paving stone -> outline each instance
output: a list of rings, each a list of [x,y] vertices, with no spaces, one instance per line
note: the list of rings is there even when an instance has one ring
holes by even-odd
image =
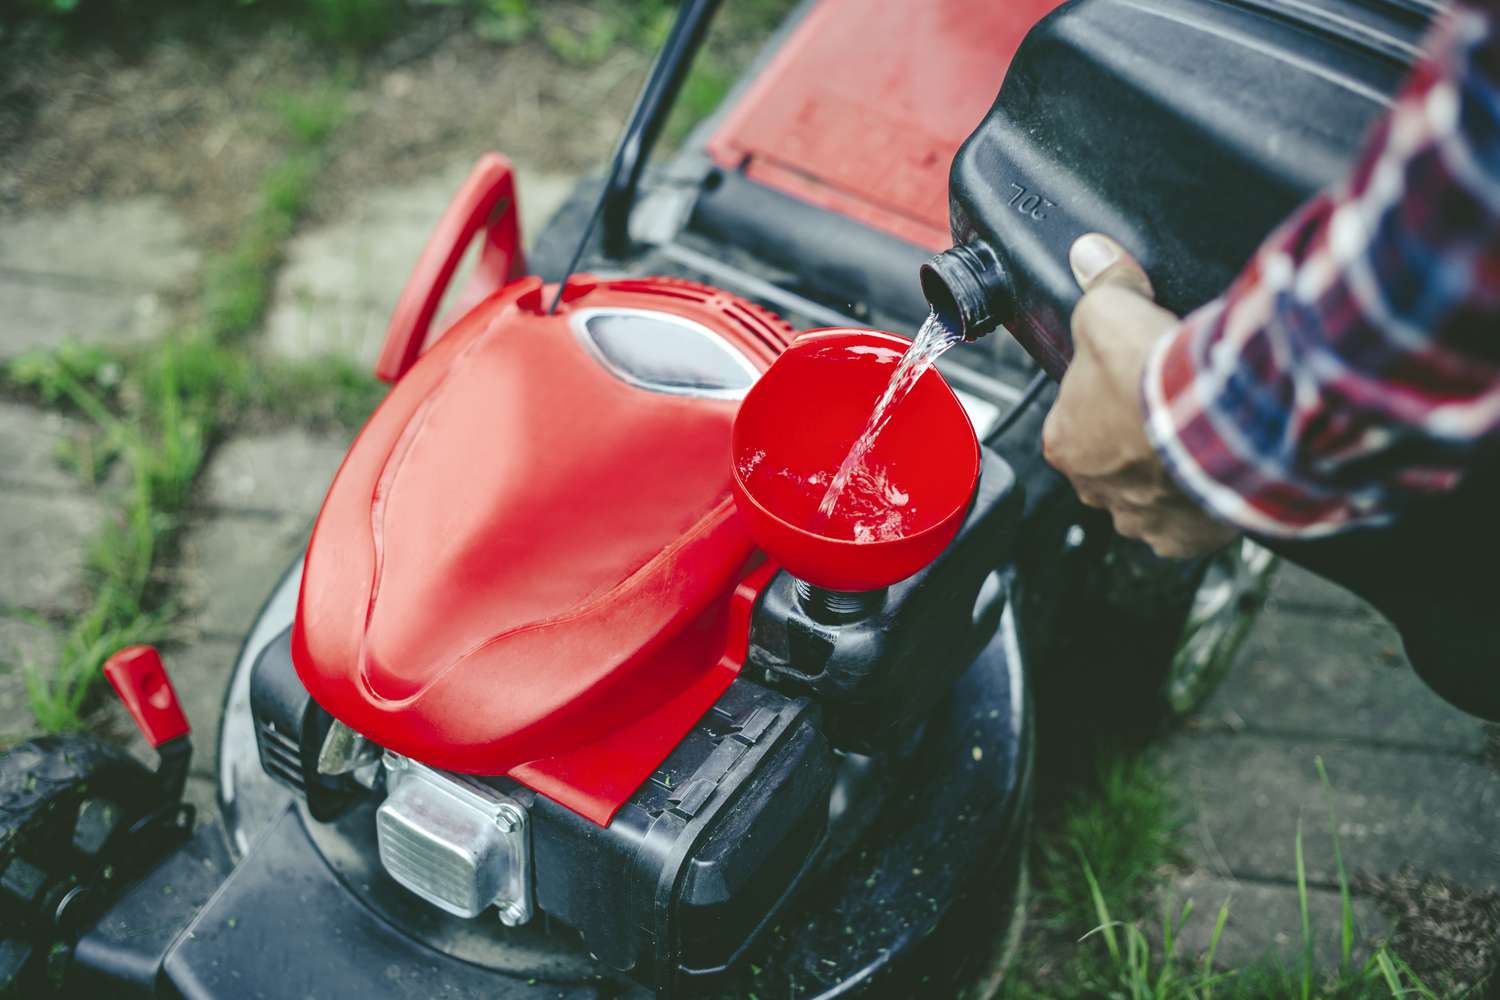
[[[0,325],[0,360],[11,358],[30,350],[52,348],[66,341],[93,343],[138,343],[160,335],[166,324],[167,315],[158,293],[111,287],[76,287],[61,283],[8,274],[0,270],[0,314],[5,318]]]
[[[1483,753],[1487,734],[1483,723],[1444,702],[1425,685],[1405,662],[1398,633],[1380,618],[1346,618],[1324,614],[1294,614],[1273,610],[1265,615],[1247,641],[1241,660],[1200,713],[1200,722],[1297,732],[1322,737],[1393,742],[1475,754]]]
[[[1300,567],[1282,560],[1279,565],[1268,598],[1268,608],[1311,609],[1351,616],[1377,617],[1378,613],[1368,604],[1350,592]]]
[[[518,197],[521,203],[520,218],[523,242],[528,249],[534,247],[538,236],[554,214],[572,192],[579,179],[575,175],[522,169],[518,177]]]
[[[389,308],[395,301],[446,202],[441,196],[434,198],[430,213],[426,218],[382,212],[378,200],[361,201],[355,215],[328,225],[310,228],[288,244],[285,264],[277,281],[277,298],[287,295],[345,304],[356,303]]]
[[[211,776],[215,771],[217,740],[222,704],[239,648],[239,641],[206,638],[181,646],[165,647],[162,652],[168,671],[193,731],[195,748],[192,771]]]
[[[178,585],[189,614],[187,621],[201,635],[237,642],[247,631],[255,615],[281,575],[304,548],[310,528],[310,518],[290,515],[265,516],[238,514],[224,514],[204,519],[190,528],[185,537]]]
[[[288,358],[344,357],[365,369],[372,368],[379,354],[389,317],[389,309],[354,300],[319,299],[302,292],[278,291],[263,328],[261,344],[269,353]]]
[[[79,496],[0,492],[0,552],[5,552],[4,571],[0,573],[0,608],[66,609],[79,607],[83,596],[84,542],[98,529],[104,513],[96,500]]]
[[[199,253],[192,243],[188,224],[164,197],[146,196],[97,202],[81,201],[62,208],[8,218],[0,231],[0,269],[38,274],[69,275],[97,282],[146,289],[164,289],[192,278],[199,265]]]
[[[320,508],[329,485],[346,452],[352,436],[347,434],[315,434],[299,428],[236,438],[217,448],[204,475],[202,495],[208,504],[217,507],[273,511],[312,518]]]
[[[363,364],[374,363],[392,308],[436,222],[473,165],[466,159],[415,184],[374,190],[362,196],[347,217],[303,232],[290,242],[261,341],[269,352],[285,357],[348,356]],[[572,188],[573,177],[517,168],[523,239],[531,240]],[[462,267],[450,287],[462,289],[466,272]]]
[[[0,747],[32,735],[36,728],[25,682],[25,672],[28,665],[42,666],[55,658],[59,640],[56,632],[44,625],[16,618],[0,618]]]
[[[1295,886],[1273,885],[1220,878],[1204,872],[1193,872],[1175,878],[1158,896],[1175,918],[1187,900],[1193,900],[1193,911],[1178,935],[1180,957],[1200,959],[1209,946],[1221,905],[1228,903],[1229,915],[1215,953],[1215,964],[1222,968],[1244,967],[1268,958],[1288,968],[1300,967],[1303,946],[1299,895]],[[1315,968],[1337,969],[1341,955],[1342,903],[1337,891],[1310,889],[1307,895]],[[1371,899],[1355,895],[1352,899],[1356,931],[1352,960],[1359,965],[1391,931],[1391,922]]]
[[[56,457],[60,443],[84,426],[77,421],[44,409],[8,402],[0,401],[0,483],[50,488],[77,489],[79,480],[58,464]]]
[[[1181,734],[1166,747],[1167,771],[1184,792],[1191,820],[1186,833],[1194,863],[1216,874],[1294,882],[1294,848],[1298,818],[1302,817],[1308,879],[1331,886],[1336,881],[1325,792],[1315,769],[1315,757],[1322,755],[1328,772],[1346,867],[1351,874],[1388,875],[1411,863],[1423,874],[1444,875],[1477,890],[1500,886],[1500,773],[1484,764],[1445,754],[1355,746],[1328,741],[1290,742],[1253,735]]]
[[[196,808],[196,825],[200,826],[206,821],[217,815],[218,811],[216,777],[211,774],[195,772],[189,775],[184,790],[183,799]]]

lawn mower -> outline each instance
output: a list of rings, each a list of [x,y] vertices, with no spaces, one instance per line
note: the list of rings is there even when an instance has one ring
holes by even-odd
[[[1173,309],[1212,297],[1281,215],[1340,171],[1412,62],[1435,5],[1418,0],[1072,0],[808,1],[794,12],[719,111],[659,166],[647,162],[716,5],[686,0],[602,178],[584,181],[524,255],[512,167],[498,154],[483,157],[440,220],[394,310],[377,373],[392,385],[333,479],[305,552],[268,597],[237,658],[217,739],[220,815],[196,826],[181,798],[191,739],[157,651],[135,646],[112,657],[105,671],[161,758],[154,772],[92,737],[42,737],[0,760],[0,978],[14,995],[185,997],[987,996],[998,984],[1019,931],[1036,746],[1110,719],[1145,726],[1194,705],[1227,665],[1268,578],[1271,554],[1251,540],[1195,563],[1160,560],[1115,536],[1039,459],[1040,415],[1067,357],[1067,240],[1092,228],[1111,232],[1141,256]],[[910,533],[869,543],[820,536],[767,510],[736,460],[857,430],[850,385],[803,364],[820,351],[897,355],[909,335],[933,309],[973,337],[926,376],[888,432],[939,516]],[[478,247],[466,288],[438,324],[448,287],[471,245]]]

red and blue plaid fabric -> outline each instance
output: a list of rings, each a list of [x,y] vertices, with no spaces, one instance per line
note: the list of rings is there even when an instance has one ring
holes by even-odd
[[[1500,37],[1497,33],[1497,2],[1459,7],[1437,28],[1419,65],[1345,180],[1307,204],[1270,237],[1224,296],[1189,315],[1153,353],[1142,386],[1149,436],[1176,480],[1208,509],[1243,530],[1279,537],[1311,537],[1393,518],[1415,496],[1451,489],[1478,456],[1500,444]]]

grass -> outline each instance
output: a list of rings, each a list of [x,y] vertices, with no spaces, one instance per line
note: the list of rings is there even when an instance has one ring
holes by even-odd
[[[318,44],[348,52],[368,51],[398,34],[416,16],[421,5],[403,0],[222,0],[198,4],[183,0],[11,0],[0,8],[0,38],[8,32],[29,32],[30,38],[77,44],[132,45],[168,34],[190,38],[211,26],[224,26],[243,32],[273,22],[290,25]]]
[[[1177,854],[1178,810],[1161,775],[1145,756],[1099,748],[1096,777],[1079,788],[1042,830],[1035,865],[1039,897],[1038,918],[1046,945],[1023,953],[1001,995],[1010,999],[1103,997],[1145,1000],[1257,1000],[1264,998],[1351,1000],[1392,997],[1438,997],[1401,958],[1382,945],[1362,964],[1353,963],[1356,924],[1328,778],[1321,759],[1314,761],[1330,806],[1332,844],[1340,893],[1339,964],[1335,969],[1319,969],[1314,957],[1315,928],[1310,909],[1300,819],[1294,843],[1299,909],[1299,960],[1290,970],[1271,958],[1241,968],[1215,968],[1219,945],[1235,933],[1232,905],[1227,901],[1211,914],[1196,913],[1194,900],[1166,904],[1151,936],[1142,920],[1123,920],[1121,914],[1140,912]],[[1198,956],[1181,954],[1181,934],[1191,921],[1211,919],[1207,948]]]
[[[550,4],[532,0],[478,0],[473,28],[482,39],[511,44],[537,38],[563,62],[576,67],[596,64],[621,47],[653,52],[665,38],[678,5],[675,0],[598,0],[592,3]],[[720,7],[718,22],[701,49],[665,128],[665,141],[670,147],[680,143],[695,124],[711,114],[725,97],[759,43],[795,7],[795,0],[738,0]]]
[[[1041,871],[1066,873],[1065,877],[1045,880],[1042,887],[1048,915],[1043,919],[1055,926],[1071,924],[1094,908],[1094,892],[1075,877],[1080,856],[1088,859],[1106,904],[1115,911],[1131,906],[1156,884],[1162,871],[1176,858],[1180,822],[1178,804],[1155,766],[1141,753],[1121,753],[1112,748],[1098,751],[1093,770],[1071,793],[1048,839],[1039,847]]]
[[[313,373],[310,366],[279,368],[267,375],[255,372],[244,341],[265,315],[282,247],[305,209],[323,164],[325,143],[344,115],[344,88],[335,83],[305,96],[278,101],[287,143],[285,158],[262,179],[255,207],[233,245],[206,266],[196,321],[146,351],[122,352],[73,345],[16,359],[3,373],[9,385],[78,412],[93,425],[89,444],[72,446],[72,464],[88,479],[98,482],[115,463],[124,465],[126,485],[110,496],[114,507],[86,555],[90,595],[86,609],[66,627],[55,663],[25,665],[29,696],[38,723],[47,731],[79,729],[104,659],[121,646],[165,638],[174,612],[170,591],[160,579],[163,566],[174,550],[184,513],[206,456],[229,418],[257,400],[280,400],[280,392],[297,389],[300,407],[333,396],[332,412],[342,415],[365,403],[373,392],[347,372]]]

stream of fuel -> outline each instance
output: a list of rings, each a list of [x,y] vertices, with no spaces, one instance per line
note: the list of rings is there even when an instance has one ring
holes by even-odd
[[[901,515],[909,497],[889,482],[886,470],[867,461],[870,452],[898,405],[944,352],[962,340],[962,335],[932,312],[900,360],[864,428],[827,486],[818,508],[819,515],[826,521],[832,520],[836,512],[855,523],[854,540],[872,541],[898,537],[903,533],[905,518]]]

